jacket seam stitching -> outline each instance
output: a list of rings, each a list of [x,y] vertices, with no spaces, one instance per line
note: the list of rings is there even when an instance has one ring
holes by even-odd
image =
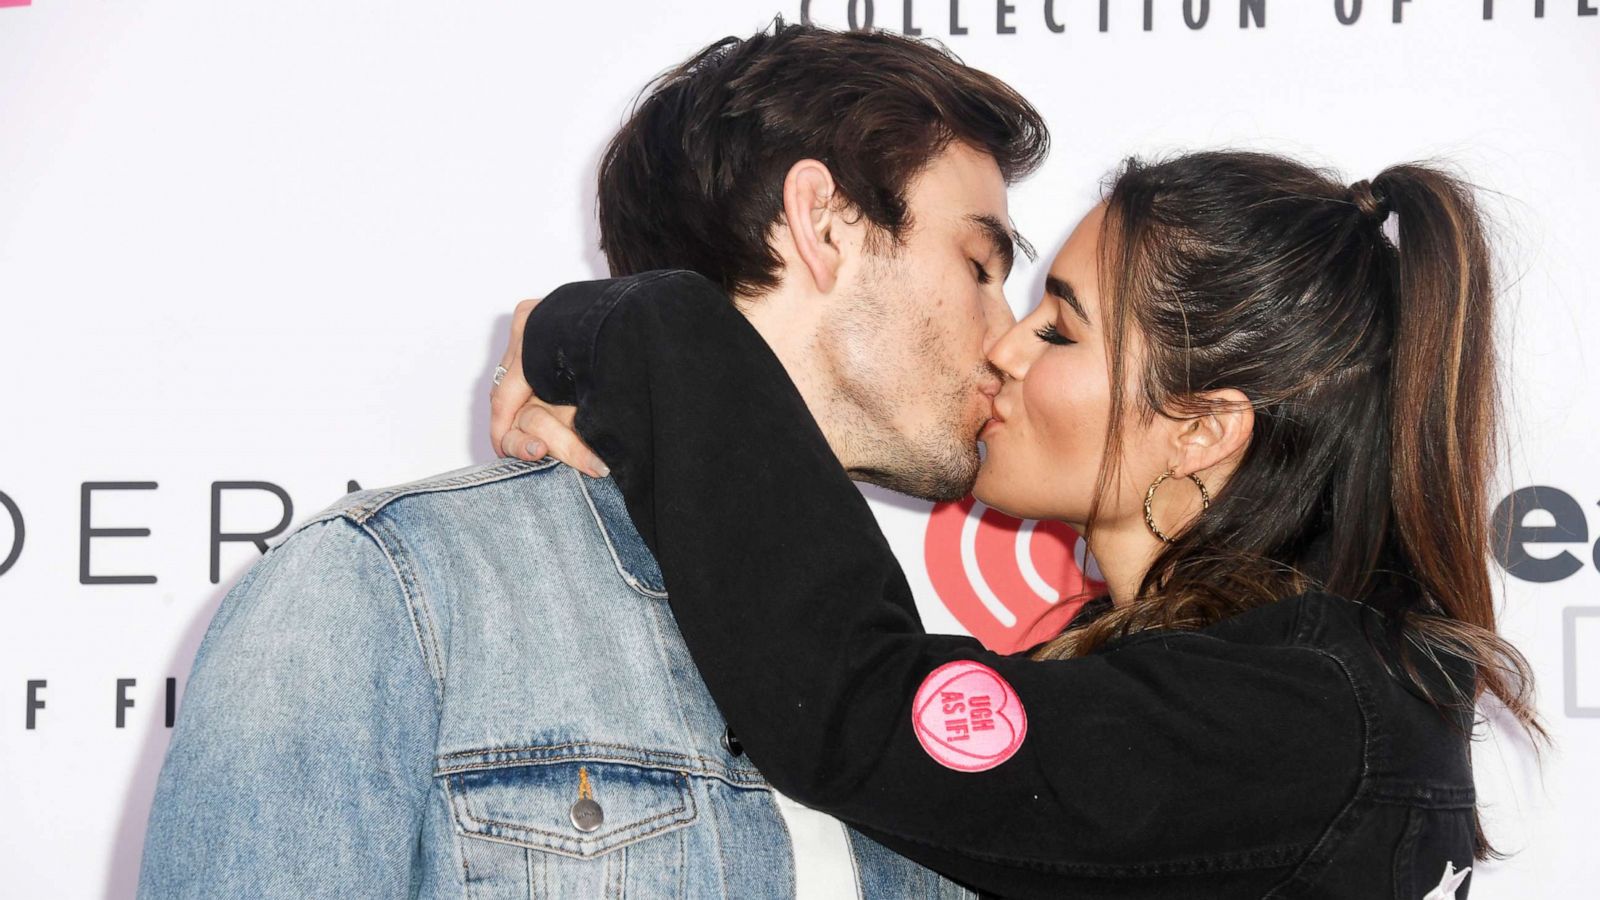
[[[631,589],[644,596],[655,599],[666,599],[669,595],[664,591],[658,592],[643,585],[640,579],[633,575],[624,565],[614,544],[605,522],[591,496],[583,475],[574,469],[574,476],[578,479],[580,490],[601,534],[616,569]]]
[[[779,804],[776,791],[769,788],[767,792],[770,808],[785,836],[790,859],[790,878],[789,893],[793,894],[797,891],[798,881],[798,861],[796,853],[796,841],[785,816]],[[852,847],[851,859],[854,866],[854,853]]]
[[[379,490],[376,494],[354,505],[326,513],[322,518],[342,515],[351,518],[359,524],[363,524],[391,503],[410,496],[447,491],[461,488],[478,486],[547,470],[559,464],[558,460],[550,459],[532,462],[515,459],[507,459],[467,473],[449,478],[428,480]]]
[[[682,813],[690,812],[692,802],[688,797],[689,790],[683,774],[675,772],[675,784],[679,792],[678,805],[650,817],[632,822],[604,834],[587,839],[597,842],[625,832],[630,832],[639,826],[677,816]],[[480,817],[473,810],[470,801],[463,792],[462,806],[464,817],[476,823],[547,836],[562,841],[582,843],[586,838],[575,838],[568,834],[539,828],[533,826]],[[632,837],[641,837],[658,832],[662,828],[655,828]],[[693,820],[692,815],[683,821]]]
[[[507,762],[484,762],[454,766],[434,771],[434,777],[438,778],[466,772],[526,765],[556,765],[580,761],[607,762],[657,769],[682,774],[713,778],[736,788],[765,789],[771,790],[771,786],[757,775],[743,776],[736,770],[714,768],[709,766],[701,768],[650,763],[634,757],[586,754],[580,758],[561,758],[549,760],[515,760]]]
[[[391,547],[386,539],[389,535],[379,535],[379,523],[370,521],[353,523],[370,537],[384,555],[395,575],[405,601],[414,636],[418,643],[418,648],[434,681],[434,691],[436,702],[443,704],[444,676],[442,668],[442,656],[429,614],[420,598],[420,591],[409,571],[409,566],[401,566],[399,558],[404,556],[403,550],[397,546]],[[430,654],[429,645],[433,648]]]
[[[678,691],[678,679],[671,676],[672,668],[665,642],[662,639],[662,617],[670,612],[656,605],[646,612],[652,633],[653,642],[658,656],[668,675],[666,689],[671,692],[679,722],[683,729],[682,733],[688,743],[692,746],[696,732],[689,724],[687,712]],[[704,759],[702,764],[710,764],[710,759]],[[724,721],[724,729],[728,727]]]
[[[1394,882],[1394,897],[1398,899],[1403,897],[1403,893],[1411,893],[1410,874],[1409,868],[1402,863],[1409,862],[1415,851],[1415,846],[1421,830],[1422,821],[1416,810],[1412,809],[1407,815],[1405,827],[1391,863]]]
[[[510,747],[495,747],[453,752],[439,755],[437,759],[442,760],[489,755],[526,753],[547,750],[568,750],[578,748],[593,748],[632,751],[642,754],[670,757],[687,761],[695,761],[705,763],[714,763],[712,759],[700,754],[691,754],[652,749],[635,745],[603,742],[575,741],[556,744],[536,745],[526,745]],[[436,773],[441,774],[448,771],[448,767]]]
[[[533,847],[531,841],[489,834],[469,833],[462,829],[451,829],[463,838],[483,840],[556,854],[567,858],[588,859],[607,854],[639,842],[646,838],[692,824],[698,817],[693,798],[686,787],[684,795],[688,800],[679,810],[688,810],[688,815],[680,820],[630,837],[599,853],[586,857],[581,854],[542,844]],[[475,821],[483,821],[472,815],[468,807],[457,808],[456,796],[446,778],[444,787],[453,816],[463,814]],[[559,840],[566,841],[575,840],[565,835],[513,825],[516,829],[551,835]],[[465,866],[465,852],[462,859]]]
[[[1136,877],[1148,878],[1211,873],[1276,869],[1292,865],[1306,853],[1311,845],[1307,842],[1153,863],[1124,864],[1072,862],[1025,857],[1016,857],[935,843],[893,832],[884,831],[908,842],[938,849],[972,859],[1041,871],[1101,878]]]
[[[644,276],[614,281],[601,296],[600,300],[583,315],[581,327],[590,337],[589,344],[586,350],[588,367],[591,372],[595,370],[600,335],[606,322],[617,307],[639,287],[682,274],[687,270],[668,270]],[[592,318],[594,322],[592,326],[588,323]]]
[[[1302,606],[1295,624],[1295,646],[1333,661],[1349,686],[1362,720],[1361,771],[1354,792],[1327,824],[1318,838],[1312,845],[1306,857],[1283,881],[1265,895],[1269,898],[1282,896],[1283,889],[1302,880],[1308,865],[1323,849],[1345,839],[1334,835],[1346,817],[1357,818],[1354,806],[1368,796],[1371,776],[1371,745],[1372,723],[1369,711],[1369,701],[1344,660],[1322,648],[1303,645],[1304,641],[1315,624],[1306,613],[1306,607]],[[1326,860],[1318,860],[1317,868],[1325,867]]]

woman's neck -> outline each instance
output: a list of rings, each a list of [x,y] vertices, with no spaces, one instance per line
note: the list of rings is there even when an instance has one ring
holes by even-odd
[[[1097,563],[1114,605],[1119,608],[1132,602],[1137,596],[1146,574],[1164,545],[1141,522],[1115,526],[1104,526],[1094,529],[1089,549]]]

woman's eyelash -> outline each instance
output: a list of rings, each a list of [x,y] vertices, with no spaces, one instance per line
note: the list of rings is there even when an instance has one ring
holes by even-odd
[[[991,278],[987,270],[982,264],[975,260],[971,260],[977,272],[977,280],[980,285],[985,285],[989,283]]]
[[[1073,344],[1076,342],[1059,333],[1054,323],[1050,323],[1034,331],[1041,341],[1057,345],[1064,345]]]

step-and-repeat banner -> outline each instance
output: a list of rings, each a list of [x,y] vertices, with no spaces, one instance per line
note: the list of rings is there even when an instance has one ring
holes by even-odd
[[[1482,185],[1501,240],[1511,457],[1498,496],[1518,522],[1501,562],[1504,629],[1532,659],[1556,751],[1538,765],[1513,729],[1489,728],[1474,749],[1490,836],[1513,857],[1475,867],[1473,897],[1593,897],[1593,823],[1600,810],[1600,473],[1600,357],[1600,0],[750,0],[546,2],[203,2],[199,0],[0,0],[0,897],[128,897],[135,882],[148,806],[194,650],[225,589],[288,528],[350,489],[396,483],[493,457],[485,439],[489,377],[514,303],[566,280],[603,276],[593,213],[593,172],[602,147],[648,79],[717,37],[755,32],[774,17],[924,35],[1011,82],[1043,110],[1056,146],[1045,171],[1013,191],[1012,212],[1047,261],[1122,156],[1241,145],[1287,153],[1363,178],[1403,159],[1446,158]],[[929,506],[869,490],[934,630],[965,630],[1001,641],[1094,570],[1069,528],[1016,521],[972,503]],[[1010,299],[1020,312],[1036,301],[1044,273],[1036,263],[1013,275]]]

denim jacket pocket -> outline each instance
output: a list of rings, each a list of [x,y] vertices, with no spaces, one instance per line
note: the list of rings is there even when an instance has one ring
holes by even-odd
[[[576,858],[589,859],[652,836],[691,824],[697,818],[693,795],[684,774],[676,771],[630,764],[573,760],[550,763],[508,766],[453,773],[445,776],[454,816],[462,834],[523,846]],[[598,808],[599,822],[581,821],[574,809],[585,798]]]
[[[684,867],[684,830],[698,819],[693,791],[685,774],[669,769],[606,761],[565,760],[558,762],[509,765],[453,772],[442,776],[458,834],[467,895],[474,897],[641,897],[680,896],[677,885],[659,883]],[[643,877],[651,882],[634,884]]]

